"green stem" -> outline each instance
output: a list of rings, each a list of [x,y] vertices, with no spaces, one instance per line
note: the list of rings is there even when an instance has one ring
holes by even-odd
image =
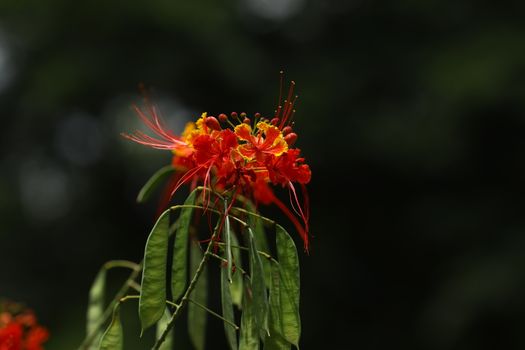
[[[232,260],[231,241],[231,237],[230,224],[228,212],[228,204],[227,200],[224,200],[224,211],[225,215],[224,232],[226,246],[227,272],[227,278],[229,283],[231,284],[232,282]]]
[[[199,186],[198,185],[197,190],[203,191],[207,191],[215,195],[222,200],[226,199],[222,196],[222,195],[217,192],[214,191],[209,188],[201,186]]]
[[[179,306],[179,305],[175,303],[168,300],[166,300],[166,304],[167,304],[176,308],[180,307]]]
[[[127,296],[126,296],[120,299],[119,302],[122,303],[126,302],[128,300],[135,299],[139,299],[140,297],[140,295],[129,295]]]
[[[130,281],[129,286],[136,291],[140,293],[141,293],[141,285],[138,283],[134,281]]]
[[[130,268],[133,270],[128,279],[124,283],[102,314],[102,316],[91,334],[88,334],[79,347],[78,350],[87,350],[97,335],[100,328],[110,317],[116,304],[127,292],[129,288],[134,286],[135,281],[142,269],[142,262],[138,264],[124,260],[116,260],[108,262],[104,266],[104,268],[109,269],[115,267],[123,267]],[[175,210],[190,207],[186,205],[177,205],[170,208],[171,210]],[[170,235],[174,233],[171,231]]]
[[[278,264],[280,263],[269,254],[265,252],[257,250],[257,253],[271,261]],[[242,250],[249,251],[249,248],[241,246],[231,245],[229,246],[232,248],[236,248]],[[221,242],[217,242],[216,244],[220,246],[222,246],[226,244],[222,242]],[[225,258],[224,261],[226,261]]]
[[[228,320],[224,318],[223,317],[212,310],[201,304],[191,299],[188,299],[188,301],[192,303],[206,311],[216,317],[222,320],[231,326],[236,330],[239,330],[239,327],[235,324]]]
[[[116,294],[113,299],[104,311],[102,315],[93,332],[87,336],[79,347],[79,350],[86,350],[91,344],[95,338],[98,333],[99,328],[103,325],[112,314],[116,304],[124,297],[130,286],[131,281],[135,281],[139,274],[142,268],[142,263],[138,264],[134,264],[138,266],[138,267],[134,269],[127,279]]]
[[[104,269],[108,270],[117,267],[128,268],[132,270],[139,270],[139,272],[141,268],[140,265],[134,262],[125,260],[113,260],[107,262],[103,265]]]
[[[174,312],[172,315],[170,320],[161,335],[157,340],[151,350],[158,350],[162,344],[165,340],[169,332],[172,328],[176,319],[180,314],[181,310],[185,307],[189,300],[189,296],[195,287],[199,278],[210,255],[211,249],[214,243],[217,232],[216,230],[211,237],[206,250],[202,259],[195,273],[178,306],[177,305]]]
[[[232,207],[231,210],[234,211],[238,211],[246,214],[252,216],[259,218],[268,223],[272,225],[276,225],[276,222],[268,218],[261,215],[247,210],[239,207]]]
[[[216,254],[212,253],[209,254],[209,255],[223,262],[227,262],[228,261],[224,258]],[[245,270],[238,266],[234,265],[236,270],[237,269],[244,275],[248,274],[247,273]],[[220,242],[215,242],[218,243]],[[233,245],[232,247],[234,247]]]
[[[198,205],[176,205],[178,206],[173,206],[169,208],[173,210],[183,208],[189,208],[206,210],[217,214],[219,215],[223,215],[223,213],[218,210],[208,207],[206,207]],[[249,226],[246,222],[234,216],[230,215],[228,216],[238,222],[245,227]]]
[[[140,295],[127,295],[119,300],[120,303],[122,303],[132,299],[140,299]],[[168,305],[175,307],[179,307],[179,305],[168,300],[167,300],[164,302]]]

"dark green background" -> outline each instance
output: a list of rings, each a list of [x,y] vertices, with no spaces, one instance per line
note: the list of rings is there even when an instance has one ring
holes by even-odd
[[[147,149],[122,139],[118,134],[140,126],[129,105],[141,99],[136,85],[143,81],[173,129],[179,131],[186,120],[198,117],[203,110],[213,114],[234,111],[272,113],[278,93],[278,70],[285,69],[287,78],[296,80],[299,97],[297,117],[298,144],[312,168],[312,247],[310,256],[302,255],[302,349],[523,349],[525,343],[525,5],[519,1],[494,4],[472,1],[333,1],[294,0],[180,1],[0,1],[0,295],[30,304],[53,333],[47,349],[72,349],[81,342],[88,288],[102,262],[115,258],[140,260],[156,205],[136,205],[133,198],[151,173],[170,161],[169,153]],[[134,305],[130,304],[125,310],[126,349],[146,349],[151,343],[151,333],[139,341]],[[221,323],[210,319],[209,349],[224,347]],[[264,212],[288,223],[276,210],[268,209]],[[212,290],[211,304],[217,306],[217,290]],[[179,323],[181,342],[188,341]],[[111,275],[116,281],[124,277],[118,272]]]

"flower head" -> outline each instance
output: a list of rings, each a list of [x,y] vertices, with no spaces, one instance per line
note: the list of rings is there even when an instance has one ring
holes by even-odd
[[[264,118],[257,112],[251,119],[244,113],[232,112],[229,117],[225,114],[220,114],[218,118],[203,113],[197,121],[188,123],[179,137],[166,128],[155,108],[148,105],[144,111],[138,107],[134,107],[139,117],[155,136],[150,136],[140,131],[130,134],[122,134],[127,138],[138,143],[159,149],[170,150],[173,154],[172,164],[177,171],[169,189],[169,196],[173,195],[183,184],[190,184],[194,187],[199,184],[217,191],[232,191],[236,194],[241,194],[263,204],[276,204],[294,223],[308,250],[308,197],[304,186],[311,180],[311,170],[300,155],[300,150],[293,147],[298,135],[293,132],[292,118],[295,112],[294,105],[297,97],[292,97],[295,83],[292,82],[287,99],[281,102],[281,95],[273,117]],[[274,195],[271,185],[279,185],[288,189],[292,211]],[[298,195],[295,184],[299,184],[303,191]],[[203,199],[207,204],[209,200],[203,190]],[[302,224],[297,220],[297,216],[301,219]]]
[[[43,350],[42,344],[49,338],[49,334],[47,330],[39,325],[33,312],[16,303],[8,302],[0,302],[0,350]]]
[[[275,126],[271,125],[266,122],[258,122],[255,131],[253,131],[250,125],[243,123],[235,127],[235,133],[240,141],[245,141],[238,146],[238,152],[249,161],[256,160],[263,163],[267,157],[272,155],[278,157],[288,150],[288,146],[281,131]]]

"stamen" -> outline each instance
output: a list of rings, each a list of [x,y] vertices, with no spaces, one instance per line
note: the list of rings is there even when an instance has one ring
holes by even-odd
[[[242,123],[242,122],[237,113],[238,112],[231,112],[231,117],[237,120],[239,122],[237,123]]]
[[[279,93],[279,98],[277,102],[278,107],[279,106],[281,105],[282,95],[283,85],[284,71],[282,70],[279,72],[280,76]]]
[[[291,122],[293,126],[294,122],[292,122],[295,115],[296,111],[294,108],[291,113],[291,115],[289,119],[289,125]]]
[[[274,117],[280,117],[280,114],[282,110],[282,105],[279,104],[277,110],[275,110],[275,114]]]
[[[243,112],[240,114],[241,120],[242,118],[242,123],[250,125],[251,124],[251,120],[247,117],[247,113]]]
[[[285,136],[291,133],[293,130],[291,126],[287,126],[283,128],[282,131],[283,135]]]
[[[290,147],[291,146],[296,142],[296,141],[298,137],[299,136],[295,133],[292,132],[290,133],[284,137],[284,139]]]
[[[255,113],[254,117],[253,128],[255,129],[256,126],[261,117],[261,114],[257,112],[258,113]]]
[[[218,120],[215,117],[211,116],[209,117],[207,117],[205,121],[206,126],[213,130],[220,131],[221,129],[221,127]]]
[[[289,90],[287,98],[285,101],[285,104],[281,123],[279,128],[283,128],[286,123],[287,122],[296,100],[298,96],[296,95],[292,101],[292,98],[295,86],[295,82],[291,81]]]

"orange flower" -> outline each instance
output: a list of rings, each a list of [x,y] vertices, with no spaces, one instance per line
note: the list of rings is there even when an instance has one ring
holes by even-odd
[[[267,155],[279,156],[288,150],[288,146],[280,130],[276,127],[264,122],[258,122],[256,128],[254,136],[250,125],[243,123],[235,127],[235,133],[240,140],[245,141],[246,142],[238,146],[239,153],[248,160],[256,159],[257,161],[264,162]]]
[[[291,121],[294,111],[295,97],[292,101],[293,81],[286,101],[280,104],[271,120],[264,118],[259,114],[255,114],[253,122],[245,113],[238,114],[233,111],[229,119],[225,114],[220,114],[218,119],[205,113],[194,123],[189,122],[181,136],[177,136],[165,128],[154,107],[148,107],[149,115],[135,106],[136,111],[145,124],[157,137],[151,137],[139,131],[125,137],[141,144],[155,148],[171,150],[173,154],[172,166],[177,170],[165,192],[162,210],[168,203],[170,198],[182,185],[190,183],[192,188],[200,183],[204,186],[218,191],[234,191],[263,204],[276,204],[294,223],[308,250],[308,199],[304,185],[310,181],[311,172],[309,167],[300,156],[300,150],[292,147],[297,139],[297,134],[293,132]],[[290,201],[293,212],[275,196],[269,184],[278,185],[288,188],[290,195]],[[299,183],[303,190],[303,204],[300,199],[293,183]],[[209,205],[209,192],[203,190],[203,202]],[[304,225],[300,223],[294,213],[300,217]]]
[[[9,302],[4,302],[0,305],[0,309],[4,310],[0,316],[0,350],[44,350],[42,345],[49,337],[49,332],[44,328],[38,325],[36,318],[31,310],[26,310],[22,309],[21,305]]]

